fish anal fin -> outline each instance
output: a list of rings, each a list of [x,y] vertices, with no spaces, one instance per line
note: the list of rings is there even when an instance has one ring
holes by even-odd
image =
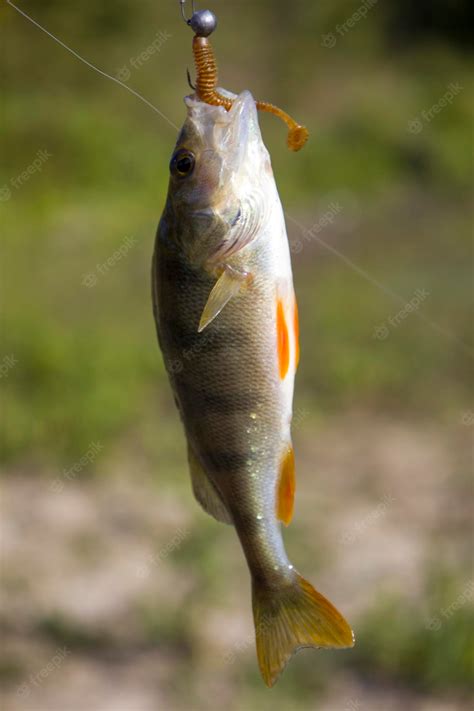
[[[274,685],[292,655],[302,647],[328,648],[348,648],[354,646],[354,635],[348,623],[335,607],[308,582],[301,576],[296,573],[293,585],[283,581],[281,588],[267,587],[260,581],[254,578],[252,586],[252,598],[256,637],[257,654],[260,670],[265,683],[270,687]]]
[[[219,521],[228,524],[233,524],[231,517],[218,492],[198,460],[191,446],[188,444],[188,459],[193,491],[195,497],[205,511]]]
[[[295,490],[295,464],[294,451],[291,445],[284,453],[281,462],[279,476],[277,483],[276,510],[276,517],[287,526],[291,522],[293,514]]]
[[[249,279],[250,275],[246,272],[240,272],[226,265],[211,291],[201,316],[199,325],[198,332],[202,332],[218,315],[226,305],[239,291],[243,283]]]

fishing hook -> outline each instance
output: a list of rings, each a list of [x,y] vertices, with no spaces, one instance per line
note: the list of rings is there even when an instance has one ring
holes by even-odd
[[[205,103],[212,105],[223,106],[228,112],[233,104],[233,100],[220,94],[217,88],[217,65],[212,48],[209,41],[209,36],[216,29],[217,20],[213,12],[209,10],[195,10],[194,0],[192,0],[192,15],[190,19],[186,18],[184,7],[186,0],[179,0],[184,21],[194,31],[193,50],[196,68],[196,87],[192,83],[187,69],[187,76],[189,85],[195,92],[198,98]],[[272,104],[262,101],[256,101],[256,108],[261,111],[272,113],[284,121],[288,128],[287,145],[291,150],[296,151],[300,150],[307,140],[309,134],[307,129],[298,123],[285,112]]]
[[[179,0],[183,19],[187,25],[191,27],[194,32],[196,37],[208,37],[215,29],[217,25],[217,20],[214,14],[209,10],[196,10],[194,0],[192,0],[191,6],[192,8],[192,16],[188,19],[186,16],[184,8],[186,0]],[[187,80],[190,87],[195,91],[197,90],[190,77],[189,69],[187,69]]]
[[[196,91],[196,86],[192,84],[190,73],[188,67],[186,71],[187,75],[187,78],[188,84],[192,90]]]
[[[186,0],[179,0],[181,9],[181,13],[184,21],[186,22],[189,26],[192,18],[186,18],[184,7],[186,2]],[[192,0],[192,15],[196,14],[195,13],[195,7],[194,0]]]

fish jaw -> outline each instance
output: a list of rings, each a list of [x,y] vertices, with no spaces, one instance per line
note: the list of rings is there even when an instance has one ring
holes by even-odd
[[[261,172],[271,172],[270,156],[262,140],[255,101],[249,91],[244,91],[238,96],[230,95],[235,99],[231,109],[227,112],[222,106],[211,106],[200,101],[193,97],[186,97],[185,101],[188,111],[188,121],[193,127],[193,131],[199,136],[204,148],[206,161],[213,161],[212,169],[215,173],[216,192],[222,191],[227,199],[232,192],[239,194],[242,190],[258,184],[261,179]],[[213,203],[219,202],[214,195]]]
[[[240,250],[256,237],[260,228],[268,218],[271,204],[266,197],[275,188],[269,153],[263,143],[259,126],[255,102],[250,92],[246,91],[236,98],[229,112],[222,107],[205,104],[192,96],[185,99],[188,115],[177,142],[175,153],[183,149],[191,151],[195,158],[193,174],[182,180],[171,175],[168,196],[168,201],[179,225],[177,231],[182,246],[192,262],[200,266],[207,263],[211,269],[227,261],[230,256]]]

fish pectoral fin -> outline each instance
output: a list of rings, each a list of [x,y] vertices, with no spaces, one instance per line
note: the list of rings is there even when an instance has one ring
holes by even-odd
[[[245,272],[241,272],[227,265],[223,269],[222,273],[211,291],[206,304],[202,313],[198,329],[199,333],[203,331],[218,315],[229,301],[238,293],[242,286],[250,277],[249,273]]]
[[[194,496],[204,510],[218,521],[232,525],[233,521],[221,497],[198,460],[191,446],[188,443],[188,460]]]
[[[348,648],[354,646],[354,635],[348,623],[333,605],[300,575],[296,574],[293,584],[289,586],[286,581],[280,588],[267,588],[261,579],[254,578],[252,582],[252,598],[258,660],[261,673],[267,686],[273,686],[292,655],[301,647],[330,648]]]

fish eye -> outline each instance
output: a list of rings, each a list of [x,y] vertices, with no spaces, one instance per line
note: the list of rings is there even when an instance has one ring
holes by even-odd
[[[170,165],[170,171],[175,175],[181,178],[183,178],[191,174],[194,168],[195,162],[194,154],[186,149],[180,149],[172,158]]]

